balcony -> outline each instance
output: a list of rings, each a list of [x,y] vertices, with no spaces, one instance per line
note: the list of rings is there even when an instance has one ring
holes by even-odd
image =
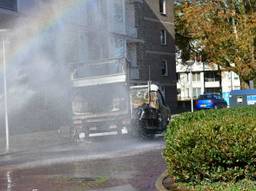
[[[215,88],[220,87],[220,81],[207,81],[209,82],[205,82],[205,88]]]
[[[87,78],[83,78],[73,79],[73,87],[85,87],[90,86],[103,85],[117,83],[125,83],[126,81],[126,75],[124,74],[113,74],[115,75],[97,76]]]
[[[143,0],[128,0],[129,3],[143,3]]]

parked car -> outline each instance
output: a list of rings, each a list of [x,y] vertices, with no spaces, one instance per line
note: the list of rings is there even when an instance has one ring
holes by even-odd
[[[227,106],[227,102],[218,94],[203,94],[202,96],[201,94],[197,100],[195,100],[194,104],[195,110],[209,109],[213,109],[226,108]]]

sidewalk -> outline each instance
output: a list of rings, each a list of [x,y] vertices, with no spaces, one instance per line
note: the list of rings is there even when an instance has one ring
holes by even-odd
[[[15,135],[10,135],[9,151],[7,154],[5,149],[6,147],[5,137],[0,137],[0,156],[9,154],[17,152],[27,151],[31,151],[45,148],[66,143],[69,141],[68,137],[68,133],[61,133],[57,130],[50,130],[46,131],[43,131],[30,133]]]

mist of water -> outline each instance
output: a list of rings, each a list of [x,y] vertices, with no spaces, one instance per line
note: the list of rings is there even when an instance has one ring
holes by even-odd
[[[118,75],[126,75],[127,52],[126,47],[126,26],[124,15],[126,11],[124,9],[123,0],[22,0],[26,3],[26,11],[10,22],[10,29],[6,36],[8,101],[9,124],[11,139],[10,150],[15,146],[13,137],[18,134],[22,134],[15,137],[20,149],[24,150],[37,149],[37,154],[27,152],[15,155],[10,155],[10,159],[3,159],[2,163],[11,164],[18,163],[13,166],[14,170],[18,168],[29,168],[52,165],[59,163],[63,163],[104,159],[109,159],[109,166],[112,167],[112,158],[124,157],[139,154],[143,152],[162,148],[162,143],[137,144],[141,141],[133,139],[122,139],[122,141],[109,143],[104,139],[101,143],[74,145],[62,145],[54,147],[56,136],[48,133],[44,130],[57,130],[64,126],[72,127],[73,110],[78,114],[103,114],[114,112],[120,109],[128,112],[130,108],[128,101],[129,96],[126,84],[97,86],[77,87],[73,86],[72,78],[79,79],[92,78],[96,75],[101,76],[120,74]],[[7,190],[13,190],[15,183],[15,171],[8,171],[5,180]],[[0,148],[4,133],[4,107],[0,107]],[[1,67],[0,74],[0,105],[3,106],[3,85],[2,81],[3,73]],[[43,131],[47,133],[41,133],[41,137],[35,137],[31,132]],[[47,145],[47,152],[38,153]],[[0,47],[0,63],[2,63],[2,51]],[[117,126],[123,122],[117,118]],[[81,175],[74,171],[74,176]],[[24,133],[29,133],[29,136],[24,136]],[[45,140],[51,142],[45,145]]]
[[[120,65],[119,60],[124,60],[125,52],[125,42],[124,38],[113,35],[113,32],[121,32],[125,26],[122,7],[122,1],[96,0],[57,0],[51,1],[39,0],[30,5],[28,0],[25,14],[21,13],[16,19],[11,22],[9,31],[6,36],[6,43],[8,99],[8,109],[11,134],[15,134],[34,131],[57,129],[63,126],[72,126],[72,99],[76,90],[72,87],[71,74],[74,73],[76,78],[81,78],[85,76],[90,76],[120,73],[124,72],[124,67]],[[90,94],[91,98],[98,96],[103,98],[107,90],[102,92],[95,91]],[[99,63],[103,60],[114,60],[116,59],[116,63],[94,66],[95,63]],[[3,105],[3,87],[0,83],[0,104]],[[125,88],[121,89],[115,89],[110,93],[119,93],[124,94]],[[0,107],[1,121],[4,121],[4,107]],[[84,95],[88,94],[86,88],[83,88]],[[4,123],[1,123],[1,132],[4,128]],[[1,69],[1,81],[3,74]],[[117,22],[110,19],[114,18]],[[104,100],[101,100],[103,105]]]

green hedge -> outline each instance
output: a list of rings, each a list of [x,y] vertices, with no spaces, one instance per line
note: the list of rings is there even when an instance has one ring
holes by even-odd
[[[255,105],[250,107],[241,107],[232,109],[210,110],[191,113],[185,113],[175,118],[170,124],[165,137],[166,146],[164,150],[164,156],[167,163],[168,171],[170,175],[175,176],[178,180],[192,182],[207,181],[211,182],[222,181],[237,181],[246,178],[255,179],[256,175],[256,109]]]

